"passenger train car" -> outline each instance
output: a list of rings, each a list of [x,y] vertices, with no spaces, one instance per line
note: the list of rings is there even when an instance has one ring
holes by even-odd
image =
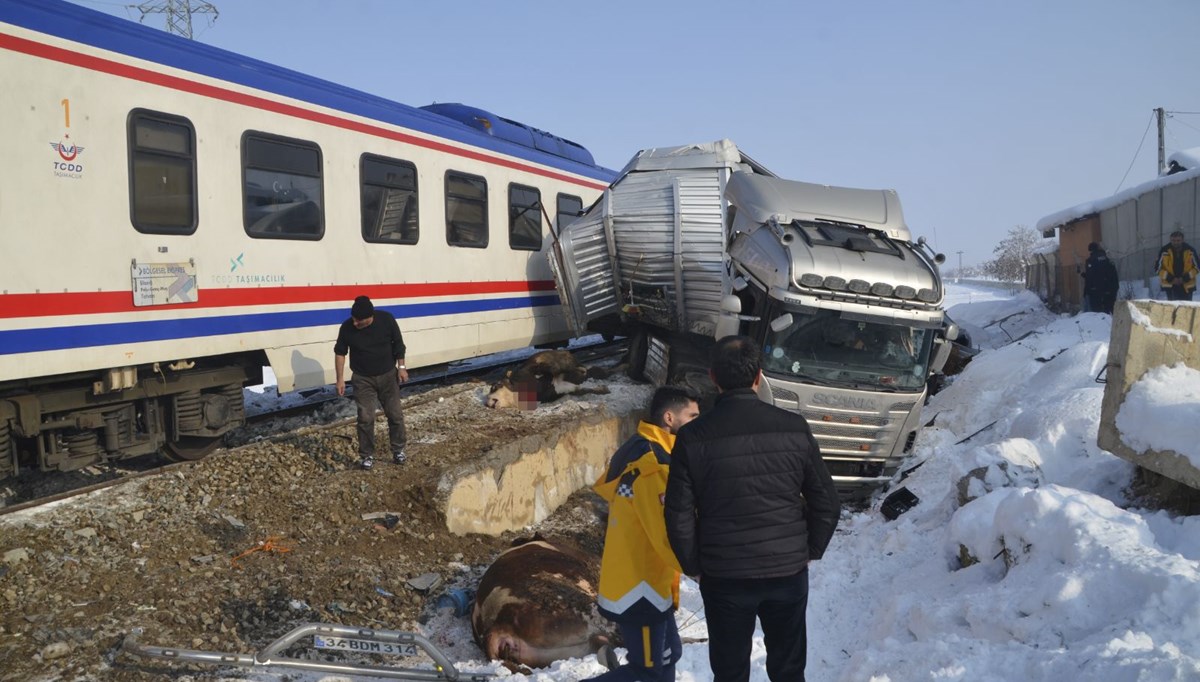
[[[545,256],[558,225],[590,204],[615,176],[578,144],[482,110],[455,104],[409,107],[57,0],[0,1],[0,68],[5,86],[0,102],[0,241],[7,256],[0,272],[0,480],[27,468],[58,471],[163,449],[180,458],[202,457],[243,420],[242,387],[271,366],[282,392],[333,382],[333,341],[355,295],[366,294],[401,321],[411,368],[563,339],[569,335]]]

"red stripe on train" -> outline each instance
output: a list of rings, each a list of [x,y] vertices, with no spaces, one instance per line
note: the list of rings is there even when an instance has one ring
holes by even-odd
[[[286,115],[322,124],[393,140],[491,164],[532,173],[599,190],[605,189],[607,185],[586,181],[559,173],[466,149],[369,124],[314,111],[300,107],[148,70],[98,57],[83,54],[6,34],[0,34],[0,48],[172,89]]]
[[[399,284],[240,288],[233,289],[201,288],[196,303],[136,307],[130,291],[62,293],[0,294],[0,318],[43,317],[71,315],[125,313],[140,310],[207,309],[246,306],[299,304],[343,301],[348,305],[357,295],[367,295],[379,301],[389,299],[553,291],[555,287],[553,280],[537,281],[450,282]]]

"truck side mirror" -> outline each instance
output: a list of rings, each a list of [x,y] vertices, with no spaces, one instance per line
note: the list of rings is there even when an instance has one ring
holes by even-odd
[[[946,339],[950,341],[954,341],[958,339],[960,334],[960,330],[957,324],[951,323],[944,328],[943,334]]]
[[[742,313],[742,304],[741,300],[738,296],[731,294],[723,296],[721,303],[721,309],[723,312],[736,315]]]
[[[786,313],[775,318],[769,323],[770,328],[777,333],[786,329],[793,324],[793,317],[791,313]]]

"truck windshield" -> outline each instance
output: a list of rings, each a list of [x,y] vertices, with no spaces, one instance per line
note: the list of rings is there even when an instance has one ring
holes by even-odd
[[[818,311],[814,313],[792,313],[793,324],[779,332],[767,329],[762,366],[765,373],[851,388],[890,391],[918,391],[924,389],[934,331],[901,325],[843,319],[837,311]]]

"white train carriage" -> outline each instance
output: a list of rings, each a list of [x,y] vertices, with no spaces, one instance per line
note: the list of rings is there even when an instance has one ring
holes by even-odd
[[[567,338],[568,334],[545,254],[557,225],[592,202],[614,176],[578,144],[461,104],[412,108],[56,0],[0,1],[0,68],[5,85],[0,104],[0,240],[8,256],[0,274],[0,479],[26,467],[63,470],[164,448],[181,458],[204,456],[224,433],[242,422],[241,387],[269,363],[283,392],[333,382],[333,338],[355,295],[366,294],[401,321],[411,368]]]

